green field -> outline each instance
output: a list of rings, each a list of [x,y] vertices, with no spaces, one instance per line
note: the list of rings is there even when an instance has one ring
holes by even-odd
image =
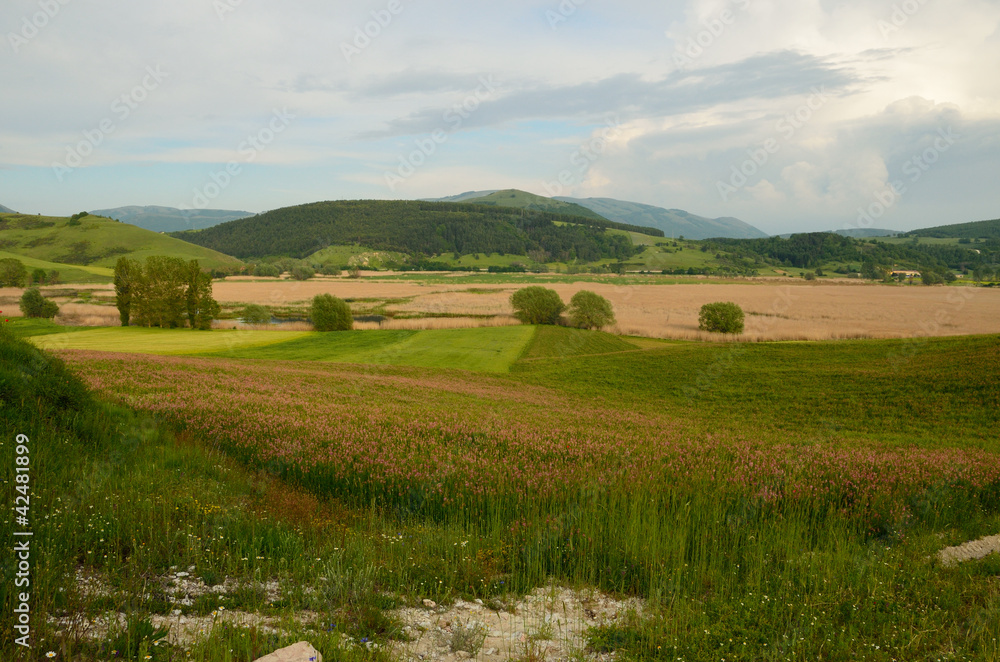
[[[110,269],[121,255],[141,260],[153,255],[173,256],[186,260],[197,259],[203,268],[240,265],[240,261],[235,258],[161,234],[101,217],[87,216],[74,223],[69,218],[0,214],[0,227],[3,231],[0,249],[16,256],[51,263],[60,272],[63,282],[69,282],[69,269],[97,268]],[[85,269],[92,276],[105,276],[105,272]],[[111,280],[109,271],[104,283]]]
[[[113,269],[102,267],[72,265],[42,260],[0,250],[0,259],[11,258],[20,260],[29,272],[35,269],[43,269],[47,272],[58,271],[60,283],[109,283],[113,276]]]
[[[161,355],[179,355],[226,351],[249,347],[261,347],[303,337],[308,332],[257,331],[253,330],[220,330],[201,332],[188,329],[166,329],[129,327],[97,328],[58,333],[47,332],[38,336],[36,328],[26,332],[40,348],[50,350],[64,349],[106,351]],[[22,320],[14,320],[14,332]]]

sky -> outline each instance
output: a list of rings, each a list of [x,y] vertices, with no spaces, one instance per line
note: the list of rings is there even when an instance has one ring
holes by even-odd
[[[0,17],[0,203],[23,213],[60,214],[133,205],[261,211],[322,200],[438,198],[471,190],[518,188],[542,195],[616,198],[716,217],[737,217],[771,234],[869,227],[902,230],[1000,217],[1000,7],[998,0],[686,0],[508,0],[498,4],[449,0],[282,0],[3,0]]]

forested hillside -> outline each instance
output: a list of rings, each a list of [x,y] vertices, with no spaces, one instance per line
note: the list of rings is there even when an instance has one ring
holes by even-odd
[[[891,244],[874,239],[862,240],[831,233],[795,234],[788,238],[774,237],[764,239],[714,239],[703,242],[704,250],[730,252],[730,257],[765,264],[803,269],[812,269],[833,263],[854,264],[863,269],[902,267],[943,271],[948,269],[959,270],[990,261],[999,247],[991,243],[977,245],[975,250],[959,245],[919,244]]]
[[[909,232],[908,236],[969,239],[982,238],[1000,238],[1000,219],[994,220],[957,224],[922,229]]]
[[[606,233],[604,229],[618,229],[661,237],[663,232],[650,228],[543,212],[470,204],[409,201],[337,201],[317,203],[281,209],[196,232],[174,233],[175,237],[231,255],[246,258],[281,256],[303,258],[328,246],[360,244],[377,250],[396,251],[416,255],[491,253],[526,255],[530,252],[545,253],[553,259],[590,261],[608,258],[625,259],[639,251],[625,235]]]

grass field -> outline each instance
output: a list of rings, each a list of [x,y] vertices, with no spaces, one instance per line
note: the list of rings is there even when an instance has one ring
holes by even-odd
[[[108,328],[76,329],[67,332],[36,335],[30,331],[34,343],[42,349],[51,350],[68,349],[128,352],[142,354],[175,355],[225,351],[238,348],[264,346],[291,340],[305,336],[307,332],[257,331],[252,330],[199,332],[188,329],[157,329],[130,327],[112,327]],[[13,324],[21,324],[20,319]]]
[[[522,357],[506,375],[384,365],[362,367],[321,362],[338,353],[404,350],[420,355],[437,347],[433,333],[305,338],[233,354],[272,360],[63,352],[62,357],[100,394],[183,432],[184,443],[151,448],[199,503],[232,503],[230,516],[209,506],[178,505],[185,517],[164,519],[180,497],[145,459],[142,478],[126,488],[140,506],[141,521],[127,519],[108,531],[111,505],[98,503],[105,539],[98,544],[96,526],[60,543],[81,551],[85,566],[139,580],[145,568],[192,564],[197,574],[243,582],[259,575],[281,578],[283,614],[318,608],[346,627],[387,645],[397,633],[373,614],[391,605],[507,596],[554,580],[645,600],[642,613],[588,630],[586,653],[617,651],[620,658],[642,660],[910,660],[923,659],[998,660],[1000,564],[994,557],[948,569],[933,558],[939,548],[1000,531],[1000,337],[722,346],[694,343],[640,343],[600,333],[528,328]],[[239,495],[243,472],[264,472],[273,519],[247,530]],[[305,592],[345,549],[352,561],[335,572],[355,593]],[[152,531],[190,541],[178,547],[140,544],[127,559],[112,553],[123,538],[152,542]],[[495,329],[460,334],[469,347],[489,344]],[[197,460],[201,447],[221,450],[228,460]],[[259,603],[226,600],[227,608],[275,610]],[[167,497],[142,497],[146,480]],[[208,646],[231,642],[217,627]],[[282,485],[300,496],[279,499]]]
[[[53,263],[92,267],[112,268],[119,257],[124,255],[141,260],[153,255],[163,255],[177,257],[187,260],[198,259],[202,267],[209,268],[240,264],[240,260],[171,237],[101,217],[88,216],[73,224],[68,218],[0,214],[0,224],[3,230],[3,243],[0,248],[15,255]],[[68,278],[63,275],[63,281],[68,283]]]
[[[66,283],[109,283],[113,276],[113,268],[73,265],[47,261],[5,251],[0,251],[0,259],[11,258],[20,260],[29,272],[40,267],[47,272],[58,271],[60,281]]]

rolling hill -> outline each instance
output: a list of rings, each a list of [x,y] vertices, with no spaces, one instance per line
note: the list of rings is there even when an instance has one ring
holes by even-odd
[[[96,210],[90,212],[96,216],[103,216],[152,231],[165,233],[209,228],[228,221],[251,217],[254,213],[243,211],[219,210],[186,210],[161,206],[126,206],[112,209]]]
[[[767,234],[739,219],[726,217],[713,219],[696,215],[683,210],[663,208],[649,205],[606,198],[592,198],[580,199],[558,196],[557,200],[577,204],[591,210],[612,221],[657,228],[663,231],[666,237],[674,237],[683,236],[690,239],[703,239],[719,237],[728,238],[767,238]]]
[[[178,233],[173,236],[241,258],[258,258],[280,256],[304,258],[330,246],[362,245],[378,251],[394,251],[423,257],[452,253],[462,254],[491,253],[525,255],[530,252],[545,253],[554,258],[588,261],[629,258],[638,251],[627,235],[604,230],[621,230],[661,236],[655,229],[620,224],[601,219],[593,219],[525,209],[515,210],[490,205],[408,201],[369,201],[322,202],[275,210],[251,218],[228,222],[206,230]]]
[[[980,238],[1000,238],[1000,219],[941,226],[910,231],[907,236],[942,238],[975,239]]]
[[[121,255],[141,259],[153,255],[161,255],[179,257],[186,260],[198,259],[202,267],[211,268],[239,265],[240,261],[235,258],[161,234],[106,218],[89,215],[77,220],[67,218],[10,214],[0,215],[0,250],[13,255],[51,264],[48,269],[61,266],[111,268]],[[104,273],[89,270],[94,276]]]
[[[561,214],[601,220],[610,220],[592,210],[575,203],[541,196],[514,189],[509,189],[495,192],[479,197],[466,198],[464,202],[469,203],[556,213]]]

